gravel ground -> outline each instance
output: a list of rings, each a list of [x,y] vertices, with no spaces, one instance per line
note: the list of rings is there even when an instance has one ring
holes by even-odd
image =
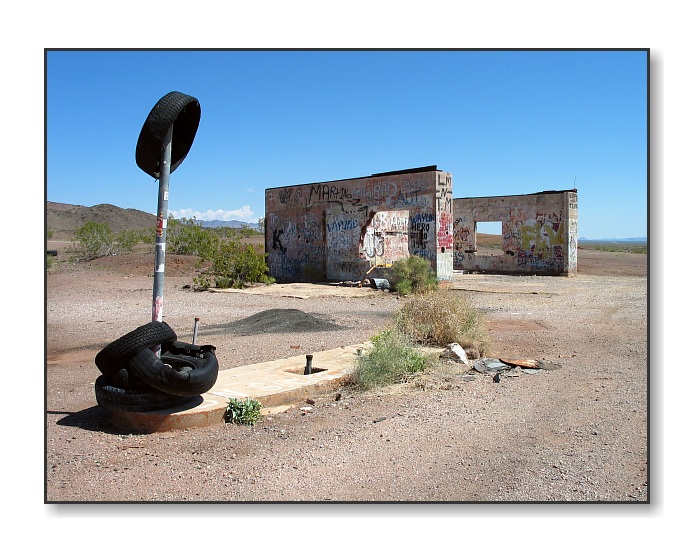
[[[112,428],[95,400],[93,383],[99,373],[93,362],[95,354],[106,344],[150,319],[152,279],[145,274],[124,274],[123,268],[65,267],[49,275],[47,293],[46,502],[143,501],[296,502],[300,501],[479,502],[509,501],[648,502],[647,416],[647,265],[643,276],[580,275],[575,278],[457,275],[454,288],[482,312],[493,339],[492,356],[543,360],[559,364],[559,369],[503,378],[499,384],[482,375],[469,382],[454,364],[443,365],[412,383],[365,394],[346,389],[317,398],[309,414],[296,408],[266,417],[253,427],[223,424],[206,428],[134,436]],[[386,326],[401,302],[395,295],[373,291],[362,297],[312,297],[307,299],[240,293],[193,292],[183,262],[165,282],[164,318],[184,340],[193,330],[193,317],[200,317],[199,342],[215,344],[222,368],[297,355],[296,344],[304,354],[363,341]],[[292,308],[339,324],[345,328],[307,333],[280,332],[234,335],[234,323],[261,311]]]

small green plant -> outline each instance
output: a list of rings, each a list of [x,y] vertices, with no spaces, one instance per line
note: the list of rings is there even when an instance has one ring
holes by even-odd
[[[243,401],[235,398],[230,398],[224,417],[225,423],[234,423],[246,425],[254,425],[261,417],[261,412],[262,404],[256,400],[247,398]]]
[[[400,382],[405,382],[414,375],[425,370],[429,359],[422,354],[407,336],[395,330],[389,329],[371,338],[373,347],[358,355],[353,380],[357,387],[365,390]]]
[[[410,337],[413,341],[421,344],[442,347],[452,343],[457,343],[464,348],[476,348],[482,357],[490,348],[489,335],[483,325],[479,312],[472,307],[466,295],[450,290],[438,290],[430,292],[421,293],[408,298],[397,312],[395,318],[396,329]]]
[[[388,275],[389,281],[394,291],[401,294],[406,294],[425,292],[431,291],[437,289],[438,285],[436,274],[432,269],[429,262],[423,258],[418,256],[412,256],[395,261],[389,270]]]

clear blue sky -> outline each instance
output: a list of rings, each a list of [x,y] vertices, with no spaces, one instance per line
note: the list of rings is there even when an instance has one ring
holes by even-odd
[[[638,51],[481,51],[56,51],[46,54],[47,201],[89,206],[104,203],[156,213],[158,184],[135,165],[135,146],[144,121],[155,102],[172,90],[196,96],[203,112],[195,141],[187,158],[171,176],[169,210],[174,216],[256,222],[264,213],[264,189],[280,186],[348,178],[432,164],[453,174],[454,197],[513,195],[556,189],[579,189],[579,237],[611,238],[647,236],[647,51]]]

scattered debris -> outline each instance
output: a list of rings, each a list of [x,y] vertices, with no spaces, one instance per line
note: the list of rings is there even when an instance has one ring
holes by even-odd
[[[473,369],[480,373],[491,375],[494,382],[499,383],[502,377],[508,378],[519,377],[521,372],[531,375],[539,373],[545,370],[550,370],[559,369],[561,365],[539,360],[529,359],[486,358],[474,360]]]
[[[369,278],[369,282],[372,287],[381,290],[390,290],[390,285],[388,280],[384,278]]]
[[[465,365],[466,366],[471,367],[469,360],[465,351],[459,344],[455,343],[450,343],[444,351],[439,355],[440,359],[448,359]]]
[[[381,417],[374,419],[372,423],[377,423],[386,420],[386,417]]]
[[[500,362],[509,365],[513,367],[527,368],[536,369],[540,369],[540,365],[538,361],[531,359],[507,359],[499,358]]]
[[[315,401],[312,399],[308,398],[305,400],[306,404],[313,406],[315,405]]]
[[[342,394],[341,393],[337,393],[335,397],[335,400],[336,402],[341,400],[342,396]]]
[[[511,366],[503,363],[498,359],[494,358],[483,358],[474,362],[474,368],[478,371],[482,373],[494,373],[504,371],[511,369]]]

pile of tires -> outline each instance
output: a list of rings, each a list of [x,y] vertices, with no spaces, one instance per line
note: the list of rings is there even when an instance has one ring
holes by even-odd
[[[106,409],[114,411],[155,411],[179,406],[210,390],[216,382],[219,369],[214,346],[189,344],[177,340],[177,335],[169,325],[164,322],[153,321],[137,328],[104,347],[95,357],[95,363],[101,374],[94,383],[97,403]],[[159,348],[160,356],[156,353]]]

